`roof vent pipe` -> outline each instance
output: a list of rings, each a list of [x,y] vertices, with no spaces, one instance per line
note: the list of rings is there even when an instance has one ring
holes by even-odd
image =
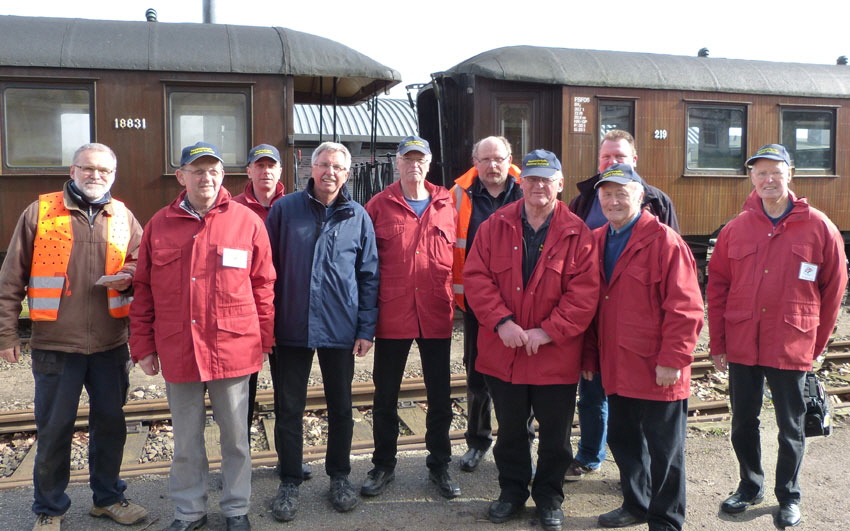
[[[150,22],[157,22],[157,12],[154,8],[150,8],[146,10],[145,15],[147,21]]]

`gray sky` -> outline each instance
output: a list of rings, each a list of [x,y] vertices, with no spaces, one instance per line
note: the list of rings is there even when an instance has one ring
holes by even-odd
[[[402,85],[429,81],[431,72],[441,71],[488,49],[521,44],[557,47],[614,50],[694,56],[701,47],[708,47],[711,57],[831,64],[841,55],[850,56],[848,1],[829,0],[756,2],[741,0],[690,1],[650,0],[642,1],[605,0],[590,2],[559,1],[511,2],[500,0],[476,3],[459,0],[431,0],[427,2],[361,2],[330,0],[287,2],[282,1],[216,0],[215,22],[227,24],[281,26],[329,38],[344,44],[402,73]],[[0,14],[122,20],[143,20],[146,8],[156,8],[160,22],[202,22],[202,0],[44,0],[40,1],[0,0]],[[404,97],[404,88],[395,88],[392,97]]]

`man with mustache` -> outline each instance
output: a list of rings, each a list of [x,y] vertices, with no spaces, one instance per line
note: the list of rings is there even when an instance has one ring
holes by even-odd
[[[90,414],[90,483],[93,493],[92,516],[105,516],[127,526],[143,519],[148,511],[124,498],[125,483],[119,477],[126,434],[123,408],[129,383],[128,317],[132,279],[143,229],[131,212],[110,194],[118,162],[112,149],[102,144],[92,143],[81,146],[75,153],[70,167],[70,178],[59,192],[42,195],[21,214],[0,274],[0,358],[10,363],[20,360],[20,342],[17,331],[22,299],[27,294],[32,325],[32,367],[35,384],[35,417],[39,439],[34,468],[34,513],[38,514],[34,530],[58,530],[71,501],[65,492],[69,479],[72,436],[81,392],[84,385],[89,396]]]

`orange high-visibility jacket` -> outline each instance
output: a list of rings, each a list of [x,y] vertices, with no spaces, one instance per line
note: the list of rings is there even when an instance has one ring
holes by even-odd
[[[458,213],[456,241],[454,250],[453,269],[453,288],[456,305],[462,310],[466,311],[463,282],[463,270],[467,252],[467,239],[472,209],[471,188],[478,173],[474,166],[453,182],[456,184],[450,190],[451,199]],[[516,179],[519,183],[520,168],[512,163],[509,172],[509,176]]]
[[[64,205],[63,192],[56,192],[39,196],[39,214],[33,248],[33,256],[29,281],[27,290],[30,318],[34,321],[56,321],[63,289],[67,288],[69,295],[72,287],[68,283],[67,271],[73,243],[73,238],[70,212]],[[105,274],[109,275],[117,273],[123,266],[130,238],[129,212],[121,201],[111,199],[115,214],[107,219],[107,245],[105,265]],[[107,289],[109,314],[115,318],[128,317],[131,297],[123,295],[116,290]]]

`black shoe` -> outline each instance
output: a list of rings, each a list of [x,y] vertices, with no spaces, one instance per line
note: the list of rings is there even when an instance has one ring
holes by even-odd
[[[349,481],[347,476],[331,477],[329,492],[329,500],[336,511],[342,513],[350,511],[358,505],[359,499],[353,487]]]
[[[598,525],[607,528],[616,528],[630,526],[636,524],[646,522],[645,518],[641,518],[634,515],[621,506],[614,510],[603,514],[598,517]]]
[[[490,504],[487,515],[489,520],[494,523],[502,523],[512,518],[520,513],[524,509],[524,504],[520,503],[515,503],[507,501],[497,500]]]
[[[774,523],[777,528],[782,529],[789,527],[795,527],[801,522],[802,518],[799,503],[795,502],[791,502],[789,503],[780,503],[780,508],[774,515]]]
[[[739,489],[736,492],[724,501],[721,505],[721,511],[727,514],[738,514],[743,512],[750,506],[760,504],[763,500],[763,492],[761,491],[753,497],[745,496]]]
[[[281,483],[271,507],[273,517],[278,521],[290,521],[294,519],[297,509],[299,493],[299,489],[297,485],[290,483]]]
[[[460,470],[467,472],[473,472],[478,466],[486,453],[486,450],[471,448],[460,458]]]
[[[249,520],[247,515],[239,515],[239,516],[226,517],[226,531],[250,531],[251,527]]]
[[[551,507],[549,508],[538,508],[538,515],[541,526],[548,531],[561,531],[564,520],[564,514],[560,507]]]
[[[302,462],[302,478],[303,480],[307,480],[311,479],[313,474],[311,464],[306,462]]]
[[[453,481],[449,474],[448,470],[443,470],[439,471],[429,471],[429,479],[438,486],[440,494],[447,499],[451,499],[460,496],[461,490],[457,483]]]
[[[203,528],[207,522],[207,516],[205,515],[199,519],[194,521],[190,521],[175,519],[165,531],[191,531]]]
[[[394,480],[394,470],[373,469],[367,473],[367,477],[361,488],[360,492],[362,496],[372,497],[380,495],[385,490],[389,483]]]

